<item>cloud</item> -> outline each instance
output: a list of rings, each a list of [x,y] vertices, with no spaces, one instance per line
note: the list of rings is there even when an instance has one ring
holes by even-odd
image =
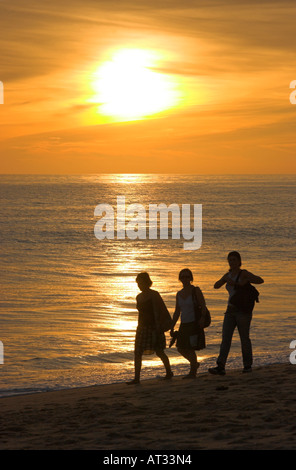
[[[177,48],[177,37],[186,48],[182,53],[189,56],[192,64],[199,54],[203,55],[198,46],[211,45],[211,49],[206,51],[220,70],[228,67],[230,62],[237,61],[237,66],[260,68],[260,64],[266,64],[269,68],[276,62],[287,60],[290,54],[294,53],[294,1],[260,1],[253,5],[248,1],[198,1],[186,0],[180,3],[175,0],[128,1],[124,0],[63,0],[41,1],[33,0],[20,0],[16,3],[5,0],[1,5],[1,15],[0,20],[3,81],[19,80],[27,77],[42,75],[89,60],[95,60],[95,53],[99,61],[102,49],[123,42],[133,41],[142,45],[165,46],[165,38],[176,38],[173,46]],[[285,52],[281,58],[275,54]]]

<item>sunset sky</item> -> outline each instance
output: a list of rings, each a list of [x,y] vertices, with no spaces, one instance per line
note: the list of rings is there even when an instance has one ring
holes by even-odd
[[[296,106],[290,103],[290,82],[296,79],[295,54],[295,1],[248,0],[182,0],[42,0],[0,0],[1,55],[0,78],[4,86],[4,104],[0,105],[0,173],[59,174],[113,173],[195,173],[199,174],[264,173],[295,173],[296,130]]]

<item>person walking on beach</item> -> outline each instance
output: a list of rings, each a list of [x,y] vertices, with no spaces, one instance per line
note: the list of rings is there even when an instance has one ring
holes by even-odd
[[[217,362],[217,366],[209,369],[209,373],[217,375],[225,375],[225,367],[228,355],[230,350],[232,338],[236,326],[240,336],[242,352],[243,362],[244,367],[242,372],[251,372],[253,360],[252,349],[252,344],[250,338],[250,328],[254,304],[255,300],[249,302],[244,306],[238,306],[234,296],[239,288],[252,284],[261,284],[265,281],[261,277],[257,276],[246,270],[241,269],[242,262],[240,254],[236,251],[233,251],[228,254],[229,271],[219,280],[214,284],[214,288],[218,289],[225,284],[229,294],[228,304],[223,323],[222,336],[222,341],[220,347],[220,353]],[[233,298],[233,305],[231,302]]]
[[[163,300],[159,293],[155,290],[151,289],[152,282],[148,273],[144,272],[137,275],[136,281],[141,292],[136,298],[137,308],[139,312],[138,319],[137,331],[136,329],[134,356],[135,376],[133,380],[126,383],[129,385],[140,383],[140,375],[142,363],[142,356],[156,353],[163,363],[166,371],[165,379],[171,379],[173,376],[169,360],[164,351],[166,344],[166,340],[164,332],[161,327],[161,313],[167,316],[170,316]]]
[[[174,334],[174,327],[181,315],[181,322],[179,330],[177,333],[177,341],[176,345],[180,354],[190,362],[190,373],[183,378],[195,378],[196,376],[199,365],[195,351],[200,350],[205,348],[205,336],[203,326],[203,324],[206,312],[206,306],[204,297],[199,287],[192,285],[193,277],[192,271],[186,268],[180,271],[179,276],[179,280],[183,283],[183,288],[176,294],[176,306],[173,318],[172,328],[170,333],[173,338]]]

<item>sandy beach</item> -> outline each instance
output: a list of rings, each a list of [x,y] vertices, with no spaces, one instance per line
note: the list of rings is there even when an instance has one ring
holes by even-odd
[[[199,374],[195,380],[183,380],[181,376],[176,376],[170,382],[157,379],[143,381],[140,385],[116,384],[1,398],[0,437],[0,448],[8,450],[139,450],[143,449],[164,450],[208,450],[212,449],[239,450],[280,450],[296,448],[296,403],[295,398],[296,366],[289,364],[278,364],[254,369],[252,373],[242,375],[241,370],[227,372],[226,376],[218,377],[205,373]]]

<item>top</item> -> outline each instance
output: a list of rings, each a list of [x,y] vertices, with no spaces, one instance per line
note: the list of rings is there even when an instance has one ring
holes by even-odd
[[[181,323],[185,323],[194,322],[195,320],[195,313],[193,300],[191,294],[184,299],[179,293],[178,295],[178,301],[181,312]]]
[[[153,304],[152,299],[149,299],[145,301],[140,303],[138,301],[137,306],[137,308],[139,312],[138,321],[138,325],[142,327],[150,327],[155,328],[155,320],[154,315]]]
[[[228,282],[226,285],[226,288],[229,294],[228,303],[228,305],[231,305],[231,298],[234,294],[236,292],[235,287],[234,285],[230,285]],[[238,279],[240,273],[238,274],[232,274],[232,276],[229,272],[229,276],[233,281],[237,282],[237,278]]]

